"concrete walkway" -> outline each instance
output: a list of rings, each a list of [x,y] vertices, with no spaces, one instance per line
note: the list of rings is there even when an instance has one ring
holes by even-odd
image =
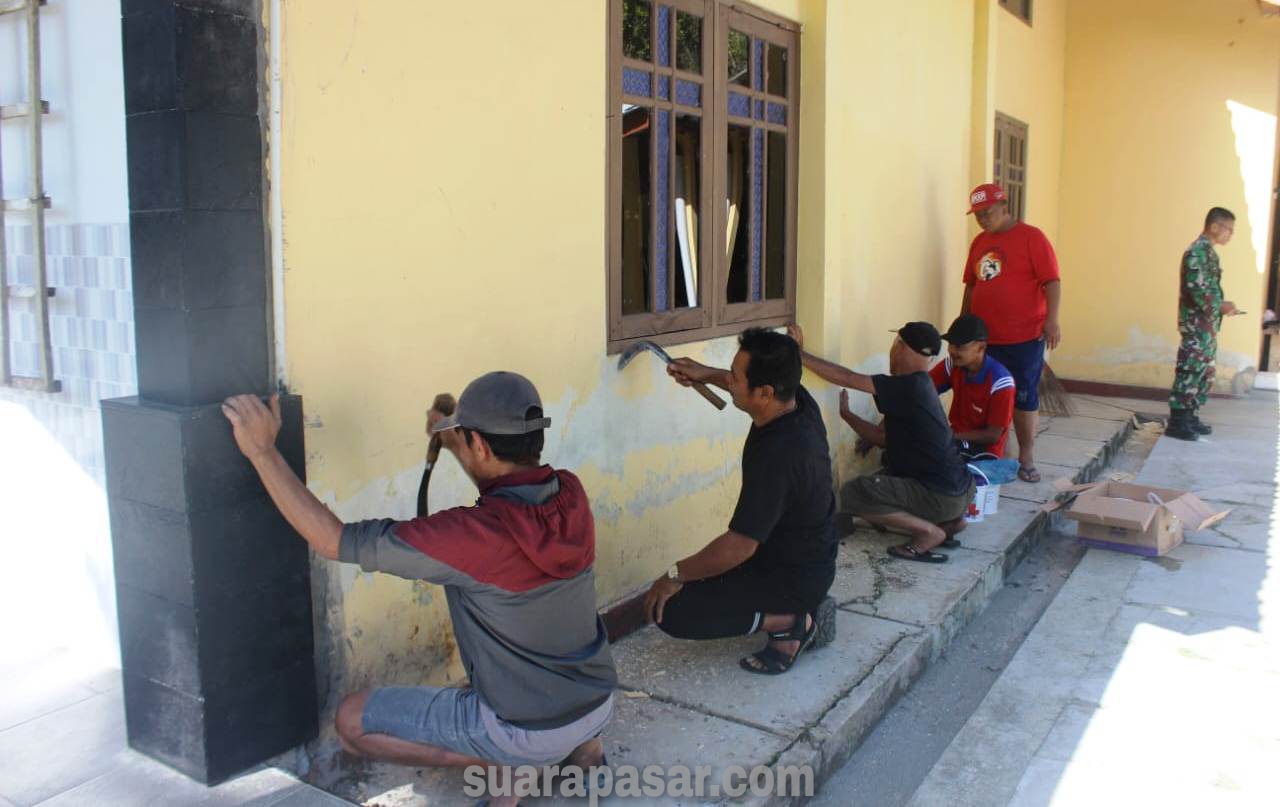
[[[261,767],[214,788],[206,787],[161,764],[127,748],[120,675],[117,669],[100,669],[65,649],[48,652],[40,657],[0,663],[0,807],[141,807],[160,804],[187,807],[333,807],[346,803],[303,782],[280,769]]]
[[[620,642],[615,648],[622,691],[617,716],[604,736],[611,765],[711,766],[714,782],[729,765],[812,765],[819,782],[844,762],[885,711],[1000,587],[1006,575],[1046,532],[1051,520],[1039,507],[1055,494],[1051,484],[1056,478],[1093,479],[1132,428],[1133,412],[1154,408],[1145,402],[1077,398],[1077,417],[1045,421],[1038,450],[1044,481],[1035,486],[1017,482],[1003,488],[1000,513],[962,533],[963,548],[951,552],[951,562],[935,566],[889,559],[884,549],[902,538],[860,529],[842,540],[834,596],[839,600],[838,637],[833,645],[804,657],[789,674],[774,678],[754,676],[738,670],[737,660],[760,647],[760,637],[700,643],[673,641],[651,627]],[[417,770],[382,764],[358,764],[314,782],[351,800],[385,807],[469,805],[460,772]],[[773,803],[747,794],[742,803]],[[615,796],[604,803],[624,803]]]
[[[859,531],[843,539],[835,593],[840,603],[838,640],[831,646],[804,658],[790,674],[777,678],[753,677],[737,669],[737,659],[759,647],[760,638],[694,644],[669,640],[650,628],[619,643],[615,649],[622,683],[617,717],[604,736],[612,765],[707,765],[718,773],[732,764],[748,769],[761,764],[813,765],[820,781],[842,764],[883,713],[990,598],[1019,559],[1034,549],[1049,523],[1039,506],[1053,495],[1052,482],[1057,477],[1085,479],[1097,474],[1130,427],[1132,411],[1152,408],[1141,402],[1077,398],[1077,417],[1046,422],[1039,444],[1044,483],[1034,486],[1018,483],[1004,487],[1000,514],[966,531],[950,562],[939,567],[891,560],[883,552],[898,537]],[[275,768],[261,768],[215,788],[206,788],[126,748],[118,671],[89,668],[56,654],[0,668],[0,807],[164,804],[272,807],[336,804],[343,802]],[[347,760],[347,767],[313,770],[314,784],[350,800],[386,807],[468,805],[460,772],[423,770]],[[1237,495],[1251,495],[1255,511],[1218,527],[1221,542],[1259,543],[1257,524],[1265,523],[1266,492],[1224,477],[1220,483]],[[768,802],[748,795],[743,803]]]
[[[1204,412],[1216,434],[1199,444],[1160,438],[1138,476],[1140,483],[1193,490],[1206,500],[1236,509],[1212,530],[1187,534],[1187,541],[1164,558],[1148,559],[1091,548],[1019,651],[913,797],[913,806],[1145,804],[1231,805],[1276,804],[1280,791],[1280,575],[1275,570],[1280,541],[1276,486],[1278,399],[1274,393],[1255,393],[1246,400],[1214,402]]]

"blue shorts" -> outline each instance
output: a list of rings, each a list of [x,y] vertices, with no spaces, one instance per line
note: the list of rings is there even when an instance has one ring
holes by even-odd
[[[1014,379],[1016,387],[1015,409],[1023,411],[1033,412],[1039,409],[1038,387],[1045,363],[1043,338],[1026,342],[1004,345],[988,344],[987,354],[1005,366]]]
[[[565,726],[544,730],[525,730],[504,721],[485,704],[473,688],[414,687],[386,687],[373,690],[365,702],[362,717],[362,728],[367,733],[385,734],[412,742],[434,746],[502,765],[552,765],[562,760],[581,744],[599,735],[613,714],[613,695],[592,711]]]

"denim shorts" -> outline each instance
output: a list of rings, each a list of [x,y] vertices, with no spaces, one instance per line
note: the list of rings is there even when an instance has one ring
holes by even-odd
[[[525,730],[504,721],[489,708],[472,688],[423,687],[386,687],[373,690],[366,701],[362,715],[362,727],[365,732],[384,734],[412,742],[434,746],[502,765],[550,765],[561,761],[581,744],[599,735],[612,716],[613,696],[582,717],[564,726],[543,730]]]
[[[1014,379],[1016,387],[1015,409],[1032,412],[1039,410],[1038,388],[1045,363],[1043,338],[1016,344],[1000,345],[988,344],[987,354],[1006,367]]]

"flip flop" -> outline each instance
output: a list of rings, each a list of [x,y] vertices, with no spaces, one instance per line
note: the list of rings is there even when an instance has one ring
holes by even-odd
[[[916,550],[910,543],[890,547],[886,550],[889,555],[899,559],[938,564],[947,562],[948,556],[937,552]]]
[[[1041,482],[1041,475],[1033,465],[1032,467],[1020,467],[1018,471],[1017,475],[1020,480],[1031,484],[1035,484]]]
[[[942,542],[939,546],[944,549],[955,549],[960,547],[961,543],[958,539],[949,537]]]

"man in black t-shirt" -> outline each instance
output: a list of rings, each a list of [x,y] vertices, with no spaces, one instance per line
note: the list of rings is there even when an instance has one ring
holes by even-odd
[[[741,493],[727,531],[697,553],[675,563],[652,586],[645,599],[645,616],[671,636],[688,639],[711,639],[765,632],[770,639],[763,651],[742,659],[740,665],[749,672],[772,675],[786,672],[804,649],[826,645],[835,637],[835,602],[825,595],[834,579],[837,546],[831,462],[825,429],[817,404],[799,382],[802,374],[799,345],[788,336],[761,329],[749,329],[739,337],[740,348],[729,370],[714,369],[685,358],[674,360],[667,370],[683,386],[696,382],[715,384],[729,391],[736,407],[751,416],[752,424],[743,449]]]
[[[941,351],[941,338],[932,324],[913,321],[898,331],[890,351],[890,375],[868,376],[802,352],[803,365],[831,383],[872,394],[878,409],[885,417],[882,425],[873,424],[850,411],[847,389],[841,393],[841,417],[859,434],[860,442],[885,448],[886,469],[850,481],[842,490],[843,505],[851,513],[873,524],[909,532],[912,541],[888,549],[894,557],[935,563],[946,562],[946,555],[933,551],[966,526],[962,516],[974,497],[975,485],[956,448],[947,417],[928,373],[930,362]],[[788,331],[802,345],[803,334],[795,324]]]

